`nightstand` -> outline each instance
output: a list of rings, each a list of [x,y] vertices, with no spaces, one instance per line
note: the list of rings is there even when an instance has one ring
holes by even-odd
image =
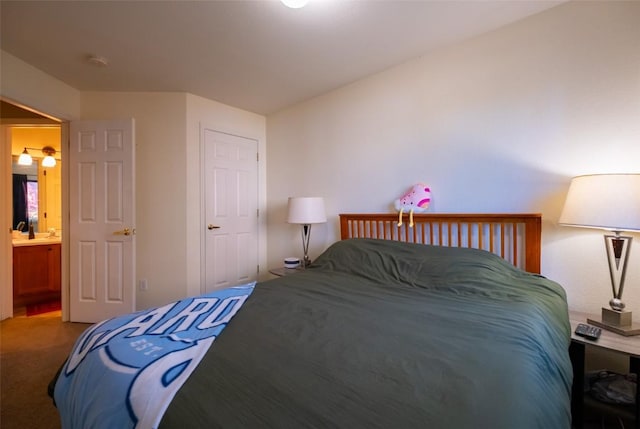
[[[281,277],[297,273],[298,272],[303,271],[303,268],[290,268],[281,267],[277,268],[269,269],[270,273],[276,276]]]
[[[594,347],[625,355],[629,357],[629,371],[636,374],[640,381],[640,336],[624,336],[603,329],[600,338],[594,341],[578,336],[574,332],[579,323],[587,323],[587,318],[596,316],[580,312],[569,311],[572,335],[570,349],[570,355],[574,373],[572,392],[572,413],[573,427],[579,429],[583,427],[584,411],[585,400],[584,395],[585,351],[586,347]],[[634,428],[640,429],[640,389],[636,388],[636,409],[630,412],[630,418],[635,418]],[[598,403],[604,409],[612,413],[625,412],[614,405]]]

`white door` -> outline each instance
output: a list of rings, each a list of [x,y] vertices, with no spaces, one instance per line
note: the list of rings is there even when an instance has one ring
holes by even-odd
[[[203,132],[203,170],[204,174],[203,195],[205,209],[203,230],[205,237],[203,264],[204,278],[204,292],[257,280],[258,266],[258,144],[256,140],[232,135],[205,128]]]
[[[70,128],[69,169],[69,196],[70,214],[69,227],[70,281],[69,308],[70,320],[74,322],[95,322],[135,310],[135,241],[134,124],[133,119],[118,121],[90,121],[72,122]]]

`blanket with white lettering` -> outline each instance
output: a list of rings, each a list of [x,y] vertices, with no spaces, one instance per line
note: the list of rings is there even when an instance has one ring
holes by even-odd
[[[61,418],[63,428],[153,428],[157,427],[172,398],[196,367],[213,342],[253,291],[255,282],[230,288],[195,297],[185,299],[157,308],[113,318],[94,325],[82,334],[76,343],[56,382],[54,394]]]

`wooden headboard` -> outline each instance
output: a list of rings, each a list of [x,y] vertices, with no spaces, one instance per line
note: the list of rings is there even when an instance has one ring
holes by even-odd
[[[414,226],[409,226],[409,215],[405,214],[402,219],[402,225],[399,225],[399,215],[391,213],[383,214],[340,214],[341,239],[356,238],[371,238],[410,242],[453,247],[466,247],[486,250],[496,254],[512,263],[516,266],[532,273],[540,274],[541,242],[541,214],[439,214],[433,213],[412,215]]]

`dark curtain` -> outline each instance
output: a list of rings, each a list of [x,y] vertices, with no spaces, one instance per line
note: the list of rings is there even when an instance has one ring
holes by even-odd
[[[27,211],[27,175],[19,174],[13,174],[13,228],[15,229],[19,222],[24,221],[28,226]]]

